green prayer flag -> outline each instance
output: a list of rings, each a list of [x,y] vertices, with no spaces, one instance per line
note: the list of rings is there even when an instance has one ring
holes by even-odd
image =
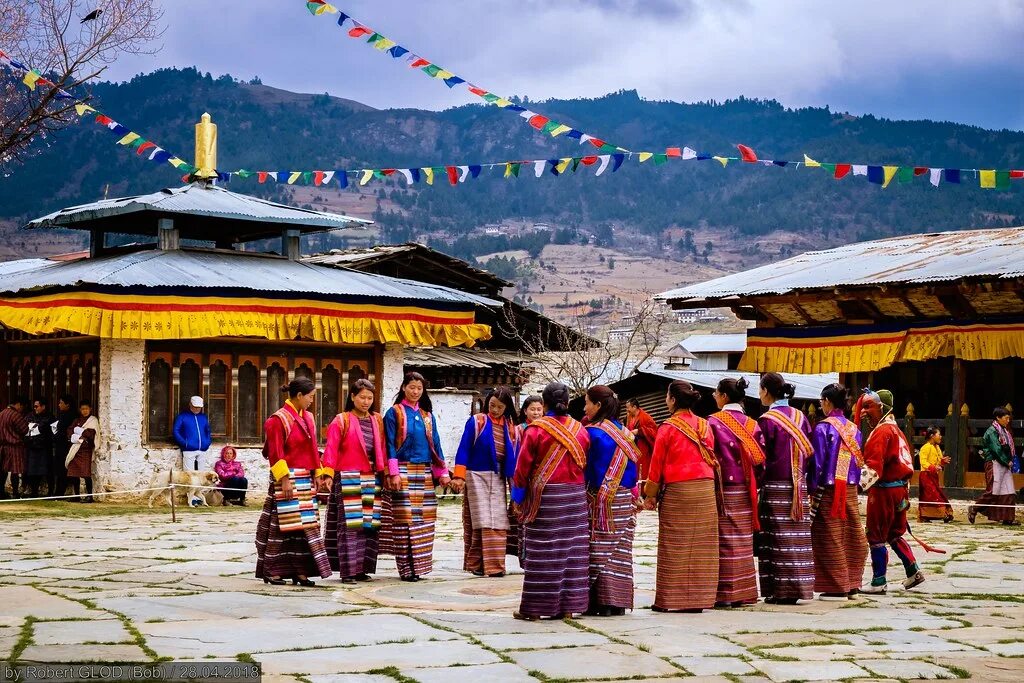
[[[513,176],[518,177],[519,175],[521,164],[517,162],[511,164],[511,171]]]
[[[658,153],[653,155],[652,160],[654,163],[654,165],[661,165],[667,162],[668,157],[666,153]]]
[[[835,176],[836,164],[832,163],[827,163],[823,162],[820,163],[820,167],[826,170],[829,174]]]
[[[1010,189],[1010,171],[996,171],[996,184],[995,189],[1000,190],[1006,190]]]
[[[582,157],[574,157],[572,161],[572,170],[574,173],[576,172],[578,167],[581,162]]]
[[[599,147],[598,151],[605,152],[617,152],[619,147],[609,143],[605,143]]]
[[[432,77],[436,77],[437,74],[441,71],[440,67],[434,64],[430,64],[421,69],[426,73]]]
[[[904,167],[900,166],[897,172],[896,178],[898,183],[911,183],[914,177],[913,167]]]
[[[561,124],[553,121],[549,121],[541,128],[541,132],[549,134],[561,125]]]

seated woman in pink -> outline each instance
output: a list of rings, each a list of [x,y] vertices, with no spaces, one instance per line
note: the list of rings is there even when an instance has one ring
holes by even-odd
[[[221,449],[220,458],[214,465],[214,470],[220,479],[218,486],[223,496],[223,505],[233,504],[244,507],[248,482],[245,476],[243,465],[237,459],[235,448],[231,446],[226,446]]]

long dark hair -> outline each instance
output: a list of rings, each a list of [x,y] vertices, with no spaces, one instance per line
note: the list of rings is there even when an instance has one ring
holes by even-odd
[[[616,394],[610,387],[603,385],[595,385],[587,390],[586,395],[587,399],[592,403],[596,404],[600,407],[597,412],[591,420],[591,424],[595,424],[605,420],[614,420],[618,418],[620,407],[620,402]]]
[[[424,390],[422,395],[418,402],[421,410],[432,414],[432,402],[428,391],[429,385],[423,375],[417,372],[408,372],[405,375],[399,391],[396,395],[392,405],[400,404],[404,398],[404,390],[406,386],[412,382],[417,381],[422,383]]]
[[[821,398],[832,403],[835,408],[846,411],[849,402],[847,389],[841,384],[837,383],[833,383],[826,386],[821,393]]]
[[[494,398],[501,402],[505,407],[503,415],[510,421],[510,424],[515,424],[518,418],[515,402],[511,392],[507,387],[499,386],[491,389],[484,395],[483,408],[485,413],[489,413],[489,403],[491,398]]]
[[[374,384],[370,381],[364,378],[360,378],[353,382],[349,391],[344,408],[344,412],[352,412],[355,408],[353,398],[364,390],[368,390],[372,393],[376,394],[376,390]]]
[[[717,386],[717,391],[728,399],[730,403],[742,403],[746,396],[745,391],[749,384],[745,378],[741,377],[739,379],[733,378],[725,378],[721,379]]]
[[[312,393],[315,389],[315,385],[312,379],[304,377],[297,377],[285,385],[281,387],[281,392],[288,394],[289,398],[294,398],[300,395],[306,395]]]
[[[701,398],[700,392],[693,387],[690,383],[683,380],[675,380],[668,386],[668,395],[675,400],[675,409],[692,409]]]
[[[781,374],[774,372],[770,372],[763,375],[760,382],[760,386],[773,398],[777,400],[793,398],[795,394],[795,386],[785,381]]]
[[[519,422],[526,425],[526,409],[530,407],[533,403],[539,403],[544,406],[544,399],[539,396],[535,393],[526,397],[526,400],[522,401],[522,408],[519,409]]]
[[[543,389],[542,394],[543,401],[547,409],[559,417],[568,414],[570,398],[570,392],[568,387],[564,384],[557,382],[551,382]]]

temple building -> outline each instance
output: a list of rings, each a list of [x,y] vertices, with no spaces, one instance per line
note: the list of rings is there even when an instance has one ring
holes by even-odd
[[[301,261],[301,235],[368,223],[351,217],[287,206],[228,191],[203,178],[174,189],[67,208],[30,222],[27,229],[60,228],[89,231],[89,254],[60,260],[30,259],[0,264],[0,385],[7,396],[47,396],[53,405],[62,393],[93,400],[101,426],[94,472],[101,490],[125,490],[144,486],[155,469],[172,467],[181,457],[169,438],[174,417],[192,394],[204,396],[216,446],[235,444],[255,486],[262,486],[267,468],[260,452],[263,421],[283,403],[280,387],[299,375],[313,379],[317,385],[316,419],[321,431],[342,407],[349,383],[364,376],[378,384],[378,401],[388,405],[401,383],[407,348],[470,347],[492,336],[490,326],[477,320],[478,314],[502,307],[501,301],[445,286]],[[215,151],[210,144],[209,118],[197,125],[197,165],[201,177],[215,177]],[[280,239],[280,255],[245,251],[244,244],[270,238]]]
[[[728,307],[741,318],[757,324],[747,332],[747,346],[737,370],[751,372],[838,373],[855,397],[863,387],[891,388],[897,400],[896,416],[916,445],[922,443],[923,429],[934,424],[944,428],[946,453],[953,461],[945,471],[945,484],[955,490],[984,488],[983,463],[978,452],[981,432],[990,424],[993,407],[1024,405],[1024,228],[1010,228],[911,235],[854,244],[805,254],[750,270],[666,292],[658,296],[676,309]],[[1022,421],[1012,423],[1020,439]],[[1017,486],[1024,485],[1024,479],[1018,475]]]

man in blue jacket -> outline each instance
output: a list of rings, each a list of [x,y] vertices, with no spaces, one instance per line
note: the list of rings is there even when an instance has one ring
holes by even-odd
[[[207,416],[203,412],[204,402],[201,396],[191,396],[189,404],[189,410],[181,412],[175,420],[173,431],[174,440],[182,451],[183,457],[183,469],[192,469],[205,471],[212,470],[214,463],[207,460],[207,456],[211,445],[211,430]]]

